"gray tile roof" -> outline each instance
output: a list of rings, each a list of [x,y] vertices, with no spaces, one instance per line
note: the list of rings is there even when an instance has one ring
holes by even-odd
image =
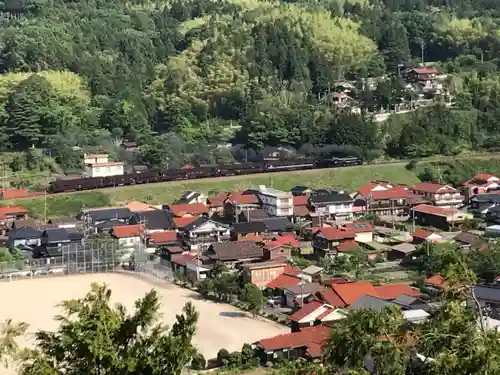
[[[386,307],[392,305],[392,303],[382,299],[375,297],[367,295],[363,295],[351,304],[348,308],[351,309],[368,309],[376,311],[382,311]]]
[[[487,300],[491,301],[500,302],[500,288],[496,287],[481,285],[475,285],[474,288],[475,295],[477,299],[483,300]]]
[[[218,260],[235,260],[253,258],[258,258],[263,256],[263,251],[262,247],[258,246],[254,241],[230,241],[232,242],[216,243],[211,245],[205,254],[210,258]]]

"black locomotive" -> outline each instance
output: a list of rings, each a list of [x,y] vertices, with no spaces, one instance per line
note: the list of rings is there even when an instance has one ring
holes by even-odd
[[[228,165],[221,165],[183,169],[171,169],[151,171],[140,173],[133,173],[104,177],[96,177],[65,180],[60,179],[50,183],[48,193],[59,193],[88,190],[112,187],[173,181],[215,177],[219,177],[254,174],[259,173],[327,168],[361,165],[363,163],[361,158],[355,157],[348,157],[346,158],[334,158],[317,161],[310,159],[267,161],[260,163],[248,163]]]

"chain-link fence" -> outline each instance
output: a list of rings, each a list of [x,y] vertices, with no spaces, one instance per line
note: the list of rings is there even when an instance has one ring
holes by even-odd
[[[69,275],[89,273],[124,271],[146,278],[150,281],[165,282],[174,279],[170,265],[165,263],[159,256],[149,254],[141,247],[129,249],[120,247],[119,242],[112,240],[100,239],[98,240],[88,240],[81,244],[64,245],[59,248],[50,250],[51,257],[17,260],[6,262],[0,262],[0,280],[10,281],[19,279]]]

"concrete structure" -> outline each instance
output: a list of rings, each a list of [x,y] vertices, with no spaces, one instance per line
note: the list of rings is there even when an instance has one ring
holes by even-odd
[[[257,195],[262,203],[262,207],[266,213],[270,216],[293,216],[293,196],[291,192],[287,192],[267,187],[260,185]]]
[[[124,174],[124,162],[109,162],[107,154],[92,154],[88,155],[84,155],[84,177],[104,177]]]

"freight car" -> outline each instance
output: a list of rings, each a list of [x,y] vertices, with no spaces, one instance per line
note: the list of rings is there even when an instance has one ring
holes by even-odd
[[[57,180],[50,183],[48,193],[59,193],[99,189],[102,188],[171,181],[215,177],[221,177],[252,174],[270,172],[303,170],[319,168],[327,168],[358,165],[362,164],[362,160],[353,156],[352,158],[339,158],[327,159],[317,162],[312,159],[310,159],[267,161],[262,163],[248,163],[228,165],[222,165],[184,169],[173,169],[150,171],[142,173],[118,175],[105,177],[97,177],[66,180]]]

